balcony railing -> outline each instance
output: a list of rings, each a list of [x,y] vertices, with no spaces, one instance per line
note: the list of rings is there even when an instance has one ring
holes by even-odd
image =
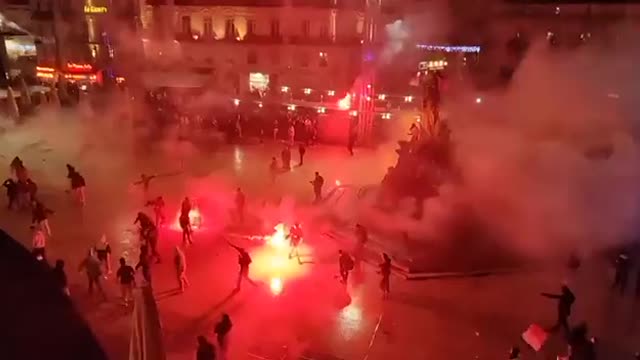
[[[364,9],[366,5],[366,0],[175,0],[175,5],[182,6],[230,6],[253,7],[285,7],[289,6],[298,7],[304,7],[327,8]],[[166,5],[166,0],[146,0],[147,4],[153,6],[162,5]]]
[[[331,46],[331,45],[344,46],[360,45],[362,42],[360,38],[356,37],[340,37],[333,41],[328,37],[314,37],[292,36],[287,37],[283,36],[258,35],[248,34],[242,39],[238,39],[233,37],[228,37],[217,39],[212,35],[206,36],[197,34],[183,33],[177,33],[175,39],[182,42],[205,43],[221,43],[254,44],[281,44],[308,45]]]

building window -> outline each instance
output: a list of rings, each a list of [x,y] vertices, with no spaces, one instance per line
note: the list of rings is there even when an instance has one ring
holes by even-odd
[[[310,35],[310,21],[308,20],[303,20],[302,25],[302,35],[304,38],[308,38]]]
[[[319,55],[319,66],[322,67],[327,67],[328,65],[327,53],[325,52],[320,52]]]
[[[183,34],[190,34],[191,32],[191,20],[190,16],[182,16],[181,19],[181,30]]]
[[[254,65],[257,64],[257,54],[255,50],[249,50],[247,54],[247,63],[250,64]]]
[[[271,21],[271,37],[274,38],[280,38],[281,34],[280,33],[280,21],[276,19],[275,19]]]
[[[213,26],[212,19],[209,15],[209,17],[205,17],[203,21],[203,33],[204,37],[209,37],[209,38],[213,36]]]
[[[255,20],[249,19],[251,20],[247,20],[247,35],[252,36],[256,34],[255,29],[256,31],[256,24]]]
[[[225,37],[229,39],[234,39],[238,38],[238,36],[233,18],[227,18],[225,22]]]

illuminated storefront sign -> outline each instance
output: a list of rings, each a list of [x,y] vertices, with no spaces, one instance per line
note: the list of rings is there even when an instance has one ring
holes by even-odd
[[[254,91],[258,91],[262,92],[268,90],[269,80],[269,76],[268,74],[258,73],[250,73],[249,76],[249,85],[251,90]]]
[[[67,68],[69,71],[78,72],[92,72],[93,70],[93,66],[89,64],[68,63],[67,63]]]
[[[84,12],[87,14],[103,14],[108,12],[108,8],[103,6],[97,6],[89,5],[85,5],[84,8]]]

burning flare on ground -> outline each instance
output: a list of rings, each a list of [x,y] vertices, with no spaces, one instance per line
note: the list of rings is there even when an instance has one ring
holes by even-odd
[[[252,260],[251,277],[269,284],[270,291],[276,296],[282,294],[286,280],[294,279],[303,275],[308,271],[307,265],[299,264],[296,258],[289,259],[290,247],[290,243],[287,237],[287,230],[284,224],[280,223],[274,227],[274,234],[264,236],[264,245],[255,249],[251,254]],[[298,247],[298,252],[306,258],[310,255],[311,249],[303,242]]]

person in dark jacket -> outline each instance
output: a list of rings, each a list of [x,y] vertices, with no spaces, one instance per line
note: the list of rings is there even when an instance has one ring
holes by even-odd
[[[101,285],[101,277],[102,273],[101,264],[96,256],[93,248],[89,250],[87,257],[80,263],[79,269],[80,271],[85,270],[88,280],[89,294],[93,294],[93,290],[94,286],[96,286],[103,299],[106,299],[106,295]]]
[[[344,285],[347,285],[349,274],[354,268],[354,262],[351,256],[345,251],[339,250],[339,269],[341,281]]]
[[[549,330],[554,331],[561,327],[565,330],[566,333],[569,333],[570,328],[568,322],[568,318],[570,315],[572,306],[575,301],[575,296],[569,288],[565,284],[561,288],[561,293],[559,294],[542,293],[541,295],[550,298],[558,300],[557,311],[557,323]]]
[[[139,260],[135,267],[135,270],[141,269],[143,277],[149,286],[151,286],[152,280],[151,275],[149,253],[147,245],[142,245],[140,248]]]
[[[615,262],[615,272],[614,281],[612,285],[612,290],[619,289],[620,295],[624,295],[627,285],[629,276],[630,264],[629,258],[627,254],[623,252],[618,255]]]
[[[59,259],[55,262],[55,266],[52,270],[52,274],[55,282],[59,289],[68,296],[71,295],[69,291],[68,286],[67,276],[64,269],[65,264],[63,260]]]
[[[596,354],[594,340],[588,338],[588,329],[586,324],[582,323],[571,330],[568,336],[568,360],[596,360]]]
[[[215,347],[203,336],[197,336],[198,346],[196,356],[196,360],[215,360],[216,356]]]
[[[314,179],[309,182],[312,184],[314,193],[314,203],[319,203],[322,199],[322,190],[324,183],[324,179],[316,170]]]
[[[17,203],[18,195],[18,187],[17,183],[14,179],[10,178],[7,178],[3,183],[3,188],[4,186],[6,190],[6,194],[8,201],[7,209],[12,210]]]
[[[217,341],[219,346],[223,353],[226,353],[228,346],[228,341],[227,337],[230,332],[232,328],[232,323],[228,314],[224,313],[220,321],[216,325],[214,329],[214,333],[216,334]]]
[[[304,157],[306,152],[306,148],[304,144],[302,143],[301,142],[298,149],[299,153],[299,162],[298,166],[302,166],[303,165]]]

